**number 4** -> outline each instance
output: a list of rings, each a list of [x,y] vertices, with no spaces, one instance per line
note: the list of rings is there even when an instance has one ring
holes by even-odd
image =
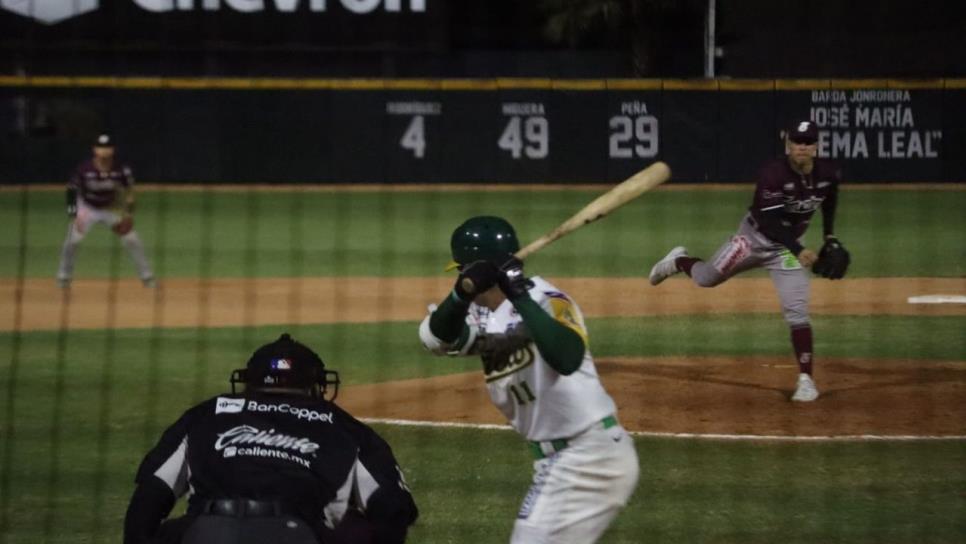
[[[413,117],[401,139],[400,144],[402,148],[412,150],[415,157],[420,159],[424,157],[426,145],[424,123],[424,118],[421,114]]]

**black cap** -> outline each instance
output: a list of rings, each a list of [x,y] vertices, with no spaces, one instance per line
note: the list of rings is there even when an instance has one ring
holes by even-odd
[[[803,144],[814,144],[818,138],[818,129],[814,122],[809,120],[801,120],[793,124],[788,130],[788,139],[793,142]]]
[[[114,138],[110,134],[106,133],[102,133],[96,137],[93,145],[96,147],[115,147]]]
[[[324,374],[324,363],[318,355],[306,346],[292,339],[289,333],[284,333],[276,340],[257,349],[247,363],[244,375],[244,380],[247,387],[281,387],[304,388],[316,385]]]

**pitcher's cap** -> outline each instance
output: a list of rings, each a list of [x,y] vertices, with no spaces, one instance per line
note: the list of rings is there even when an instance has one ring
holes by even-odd
[[[97,136],[94,143],[94,147],[114,147],[114,139],[110,134],[106,133],[102,133]]]
[[[794,123],[788,130],[788,139],[793,142],[803,144],[814,144],[818,138],[818,129],[814,122],[809,120],[804,120]]]

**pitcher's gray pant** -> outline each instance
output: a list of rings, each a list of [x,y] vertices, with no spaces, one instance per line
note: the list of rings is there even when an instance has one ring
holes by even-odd
[[[715,287],[735,275],[750,269],[760,267],[768,270],[779,297],[785,321],[793,328],[809,324],[808,306],[810,294],[810,282],[808,273],[787,248],[767,238],[754,227],[750,215],[745,215],[736,233],[714,253],[710,260],[695,263],[691,270],[691,277],[695,284],[702,287]]]

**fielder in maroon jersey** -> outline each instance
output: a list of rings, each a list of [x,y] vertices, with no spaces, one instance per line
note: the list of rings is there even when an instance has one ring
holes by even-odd
[[[134,196],[134,177],[129,166],[118,161],[115,156],[114,138],[107,134],[100,134],[92,145],[92,157],[80,163],[67,184],[67,213],[71,220],[61,253],[60,263],[57,274],[57,284],[64,289],[70,287],[78,248],[91,227],[99,223],[107,226],[118,236],[133,262],[144,287],[156,287],[156,281],[145,254],[143,243],[133,228]]]
[[[759,172],[753,202],[735,234],[707,261],[688,255],[686,248],[679,246],[674,248],[650,270],[649,281],[654,286],[678,272],[684,272],[700,287],[714,287],[743,271],[760,267],[768,270],[779,296],[785,320],[791,329],[791,339],[799,369],[796,391],[791,396],[792,401],[811,402],[819,396],[813,377],[813,338],[808,311],[809,295],[809,276],[806,270],[817,262],[819,254],[801,244],[801,240],[816,210],[822,210],[825,245],[841,247],[834,234],[834,223],[841,172],[832,162],[816,158],[818,129],[812,121],[801,121],[791,126],[786,135],[786,156],[768,161]]]

